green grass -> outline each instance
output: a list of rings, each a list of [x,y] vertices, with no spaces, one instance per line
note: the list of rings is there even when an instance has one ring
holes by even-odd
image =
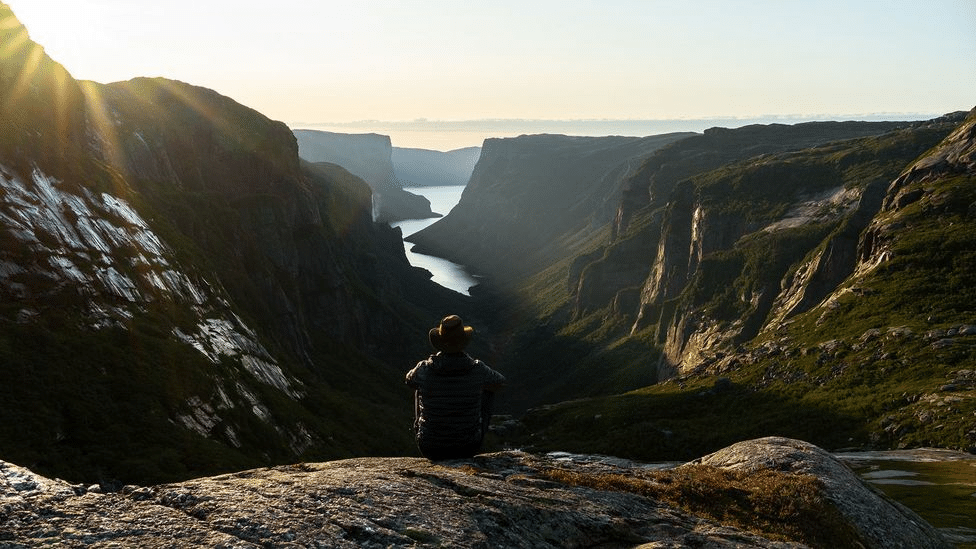
[[[752,390],[735,383],[726,389],[717,389],[707,380],[691,380],[685,384],[666,383],[622,395],[568,402],[532,411],[523,418],[528,435],[511,443],[545,451],[562,450],[589,453],[603,453],[647,461],[689,460],[742,440],[775,435],[819,442],[828,447],[850,446],[853,441],[866,441],[866,430],[856,419],[830,406],[770,390]]]

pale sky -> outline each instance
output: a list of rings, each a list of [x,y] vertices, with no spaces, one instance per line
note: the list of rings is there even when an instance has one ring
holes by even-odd
[[[942,113],[976,107],[976,0],[814,0],[810,1],[500,0],[483,1],[333,0],[6,0],[38,43],[77,78],[105,83],[140,76],[161,76],[208,87],[288,124],[367,120],[465,120],[489,118],[572,119],[655,119],[777,115],[851,116],[869,113]]]

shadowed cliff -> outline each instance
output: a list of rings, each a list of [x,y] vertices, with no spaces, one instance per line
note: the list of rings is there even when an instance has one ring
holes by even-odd
[[[107,85],[75,81],[34,43],[6,5],[0,4],[0,109],[0,371],[0,441],[7,458],[57,476],[114,481],[171,479],[300,459],[411,453],[409,395],[402,391],[403,351],[413,358],[426,354],[425,331],[456,298],[407,263],[398,231],[372,221],[371,191],[365,182],[337,166],[315,166],[300,160],[295,135],[285,126],[211,90],[169,80],[141,78]]]
[[[403,190],[404,184],[396,176],[392,159],[393,150],[389,136],[374,134],[345,134],[313,130],[293,130],[298,140],[300,157],[312,162],[325,162],[337,164],[366,181],[373,190],[374,210],[375,219],[382,222],[392,222],[407,219],[420,219],[438,216],[430,211],[430,202],[425,198]]]
[[[662,146],[692,134],[670,134],[643,138],[623,137],[574,137],[555,135],[537,135],[506,139],[487,139],[483,146],[480,158],[458,205],[445,218],[406,238],[417,245],[415,251],[441,256],[490,276],[497,282],[514,279],[547,267],[575,250],[577,238],[604,224],[610,218],[623,182],[636,171],[644,157]]]

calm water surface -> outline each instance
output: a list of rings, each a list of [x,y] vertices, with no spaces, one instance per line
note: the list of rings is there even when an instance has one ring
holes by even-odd
[[[413,244],[404,241],[404,246],[408,260],[413,266],[425,268],[432,273],[434,282],[465,295],[469,295],[469,289],[478,284],[478,280],[459,265],[439,257],[416,253],[412,251]],[[435,186],[433,187],[405,187],[408,192],[424,196],[430,201],[432,211],[446,216],[459,201],[465,186]],[[439,218],[417,220],[409,220],[391,223],[391,226],[401,228],[404,238],[436,222]]]
[[[959,549],[976,549],[976,455],[948,450],[936,449],[917,449],[890,451],[842,453],[835,456],[847,463],[868,482],[917,513],[938,529]]]

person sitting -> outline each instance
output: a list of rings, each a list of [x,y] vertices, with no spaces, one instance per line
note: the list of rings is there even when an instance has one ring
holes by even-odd
[[[490,421],[494,395],[505,383],[505,377],[480,360],[473,358],[464,352],[474,333],[474,328],[465,325],[458,315],[451,315],[443,318],[437,326],[429,331],[429,340],[437,353],[420,362],[406,374],[405,382],[415,392],[415,412],[414,431],[418,447],[422,455],[432,461],[467,458],[476,454],[480,449]]]

